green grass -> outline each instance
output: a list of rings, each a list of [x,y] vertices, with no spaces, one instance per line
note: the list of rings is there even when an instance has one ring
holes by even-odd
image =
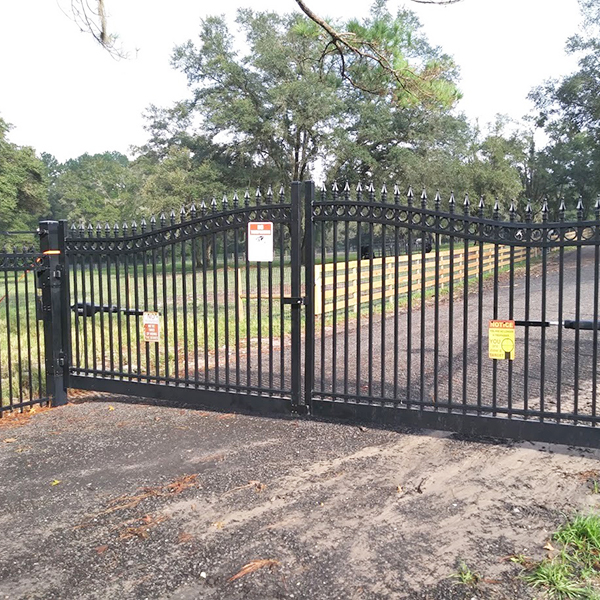
[[[37,321],[35,302],[35,273],[21,271],[0,273],[0,395],[2,407],[14,402],[25,401],[45,396],[44,355],[43,340],[38,344],[37,330],[42,331],[42,323]]]
[[[455,574],[451,575],[451,578],[455,579],[457,584],[466,586],[471,587],[475,586],[481,580],[480,576],[471,569],[467,565],[464,561],[461,561],[458,570]]]
[[[560,600],[568,599],[581,600],[600,600],[600,516],[593,514],[588,515],[577,515],[562,526],[552,537],[558,548],[558,555],[544,559],[522,574],[523,579],[533,587],[540,590],[549,598]]]
[[[161,342],[156,346],[142,341],[142,317],[106,313],[75,319],[73,312],[71,328],[73,356],[79,359],[79,365],[94,368],[118,368],[128,372],[147,375],[155,372],[173,374],[177,366],[182,374],[187,363],[192,378],[195,371],[195,347],[200,350],[199,371],[210,367],[218,356],[222,366],[225,361],[224,348],[227,344],[234,354],[238,336],[242,350],[249,344],[256,352],[259,342],[266,348],[270,334],[275,340],[291,336],[290,309],[281,305],[280,295],[291,296],[291,270],[288,263],[250,265],[240,258],[237,271],[230,256],[225,270],[222,260],[204,269],[176,255],[173,263],[171,253],[166,251],[164,266],[161,253],[146,256],[146,266],[139,258],[136,263],[130,257],[117,268],[114,257],[109,264],[96,265],[91,269],[88,261],[76,260],[71,265],[69,305],[83,301],[98,304],[156,310],[162,313]],[[33,300],[35,281],[33,272],[26,275],[30,294],[26,299],[24,281],[15,282],[12,272],[6,280],[0,272],[0,297],[8,292],[6,299],[0,303],[0,381],[3,405],[9,401],[8,395],[18,399],[21,387],[26,393],[31,386],[33,396],[43,394],[38,381],[43,380],[43,346],[38,354],[35,336],[37,322]],[[395,301],[400,309],[417,308],[421,302],[421,286],[417,285],[409,302],[408,294],[373,303],[372,307],[363,301],[360,311],[361,316],[393,311]],[[31,345],[21,335],[21,349],[18,348],[16,302],[22,307],[19,324],[24,332],[28,323],[32,334]],[[442,297],[449,295],[448,285],[435,291],[432,279],[427,281],[426,301],[438,294]],[[320,330],[323,317],[327,327],[334,322],[333,312],[316,318],[316,332]],[[464,282],[462,275],[453,285],[457,297],[462,293]],[[273,283],[272,309],[268,310],[270,277]],[[11,330],[10,343],[11,365],[7,364],[8,345],[7,328]],[[235,310],[236,284],[239,285],[239,312]],[[338,307],[337,322],[341,325],[345,310]],[[349,323],[356,321],[356,312],[349,310]],[[218,289],[217,302],[213,298],[215,281]],[[29,320],[24,314],[29,299]],[[475,284],[479,277],[469,278],[469,284]],[[280,292],[282,269],[284,290]],[[150,355],[150,369],[147,364],[147,350]],[[227,303],[223,293],[228,286]],[[207,290],[205,305],[203,291],[205,286]],[[196,286],[196,304],[192,294]],[[333,256],[326,256],[326,262],[333,260]],[[208,353],[208,367],[203,363]],[[300,272],[304,280],[304,266]],[[110,339],[114,350],[110,352]],[[39,358],[41,370],[37,366]]]

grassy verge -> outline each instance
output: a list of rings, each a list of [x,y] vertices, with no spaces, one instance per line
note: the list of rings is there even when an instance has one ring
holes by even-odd
[[[551,544],[547,547],[553,555],[529,567],[522,575],[523,579],[534,588],[540,591],[548,598],[557,599],[600,600],[600,515],[591,514],[586,516],[578,515],[569,520],[553,535]]]

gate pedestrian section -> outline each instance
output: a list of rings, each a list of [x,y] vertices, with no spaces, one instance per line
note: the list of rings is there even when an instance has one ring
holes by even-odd
[[[129,225],[67,226],[65,221],[41,221],[39,249],[2,249],[0,262],[0,415],[41,403],[64,404],[69,388],[163,399],[219,409],[301,414],[457,431],[463,433],[600,447],[598,410],[598,316],[600,293],[600,203],[587,214],[581,203],[570,213],[562,203],[551,215],[546,202],[535,212],[529,203],[520,216],[512,203],[503,218],[500,205],[471,207],[468,196],[458,207],[453,194],[446,198],[394,191],[333,186],[316,196],[313,182],[293,183],[290,190],[234,196]],[[253,256],[274,260],[250,261]]]

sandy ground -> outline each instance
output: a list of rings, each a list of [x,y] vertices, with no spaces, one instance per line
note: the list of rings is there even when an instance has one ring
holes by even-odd
[[[164,598],[168,599],[393,598],[430,599],[532,598],[536,595],[517,578],[520,569],[507,558],[514,553],[542,559],[550,534],[568,515],[597,508],[600,496],[593,493],[589,481],[600,474],[600,451],[530,443],[462,439],[449,433],[388,430],[300,418],[274,419],[208,412],[103,398],[40,413],[27,421],[0,422],[0,499],[0,596],[4,598]],[[462,560],[483,579],[475,588],[460,586],[452,577]],[[261,568],[232,579],[246,564],[259,560]]]

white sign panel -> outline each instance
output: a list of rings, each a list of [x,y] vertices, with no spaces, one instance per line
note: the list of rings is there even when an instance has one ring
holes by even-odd
[[[273,262],[273,222],[250,222],[248,225],[248,249],[247,256],[248,261]]]
[[[145,311],[143,314],[143,334],[145,342],[160,342],[160,316],[158,312],[153,312]]]

